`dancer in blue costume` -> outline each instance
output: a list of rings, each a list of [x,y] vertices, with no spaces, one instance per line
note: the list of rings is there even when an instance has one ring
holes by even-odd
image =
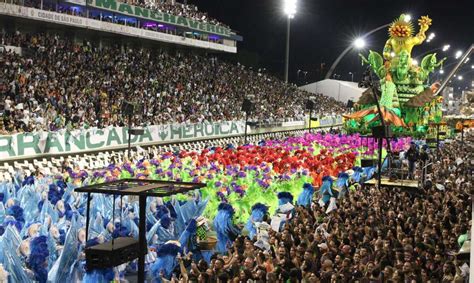
[[[218,212],[214,220],[214,228],[217,234],[217,244],[216,248],[217,252],[223,254],[227,252],[228,246],[232,244],[236,237],[240,234],[240,230],[234,225],[232,219],[234,214],[234,210],[230,204],[225,203],[221,203],[218,207]]]
[[[339,190],[339,192],[337,198],[342,198],[347,195],[349,186],[349,176],[347,173],[343,172],[341,172],[340,174],[339,172],[338,178],[336,182],[336,186]]]
[[[252,239],[256,236],[257,232],[257,228],[255,224],[255,223],[262,222],[264,218],[264,216],[268,214],[268,207],[262,203],[258,203],[253,206],[252,207],[251,211],[251,215],[248,220],[245,227],[247,229],[249,238]]]
[[[287,192],[280,192],[277,194],[278,200],[278,207],[276,210],[275,214],[276,214],[281,218],[280,227],[280,231],[288,221],[293,217],[295,210],[293,204],[293,196],[291,193]]]
[[[311,205],[314,193],[314,187],[309,183],[305,183],[303,186],[303,190],[298,197],[297,202],[298,205],[306,207],[310,207]]]
[[[354,174],[351,176],[354,181],[358,183],[359,182],[360,182],[362,175],[364,171],[363,168],[356,166],[351,169],[354,171]]]
[[[163,276],[168,279],[170,279],[173,271],[178,264],[177,257],[178,253],[184,254],[191,238],[196,234],[197,228],[197,223],[195,219],[191,219],[189,223],[184,231],[180,236],[179,241],[170,241],[160,246],[157,250],[157,258],[155,262],[151,265],[150,270],[150,274],[152,277],[154,282],[160,283],[161,281],[160,277]]]
[[[332,189],[333,181],[334,180],[330,177],[332,176],[324,176],[322,179],[322,184],[319,191],[319,194],[323,201],[325,205],[330,201],[330,198],[334,196]]]

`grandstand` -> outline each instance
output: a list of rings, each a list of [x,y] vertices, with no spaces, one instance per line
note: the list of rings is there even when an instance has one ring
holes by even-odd
[[[127,117],[121,112],[123,100],[142,104],[143,115],[135,115],[133,122],[134,126],[148,127],[146,142],[165,141],[172,139],[207,137],[228,134],[228,130],[203,132],[203,126],[191,126],[191,124],[213,123],[234,125],[234,121],[241,121],[243,117],[240,106],[247,95],[255,95],[254,102],[258,109],[249,118],[262,128],[262,124],[294,123],[304,126],[305,116],[304,103],[308,97],[308,92],[298,90],[294,85],[286,85],[271,75],[225,62],[216,54],[204,54],[197,50],[167,48],[159,49],[149,46],[122,46],[115,44],[96,43],[92,38],[83,37],[82,41],[60,33],[12,31],[1,33],[1,41],[8,52],[2,52],[3,77],[1,82],[4,99],[0,104],[3,113],[0,134],[25,133],[16,136],[0,138],[3,153],[10,152],[5,158],[54,152],[64,152],[71,146],[77,150],[94,149],[126,143],[123,138],[114,137],[127,123]],[[340,114],[344,108],[342,103],[319,94],[315,97],[322,102],[314,109],[317,117]],[[61,147],[36,146],[30,142],[26,153],[21,148],[28,133],[34,133],[35,141],[61,141]],[[234,134],[243,134],[241,125],[230,132]],[[10,150],[14,144],[21,146],[11,154]],[[71,136],[82,141],[79,145],[71,140]],[[178,135],[168,135],[168,131],[181,133]],[[187,124],[186,131],[177,128]],[[86,144],[81,136],[88,136]],[[53,136],[46,132],[57,132]]]
[[[424,143],[406,136],[386,141],[393,155],[408,156],[418,144],[424,162],[412,174],[419,179],[426,174],[428,181],[413,194],[400,189],[378,190],[365,182],[375,176],[376,166],[362,164],[379,154],[376,138],[344,134],[340,129],[348,100],[355,101],[362,91],[349,82],[327,80],[302,87],[285,83],[266,71],[228,62],[243,37],[222,22],[191,4],[165,0],[0,0],[0,229],[0,282],[137,282],[191,282],[442,282],[461,282],[468,279],[469,228],[472,206],[473,135],[467,131],[465,140],[446,142],[437,153],[426,151]],[[159,184],[152,197],[87,193],[77,192],[106,184],[118,190],[131,191],[131,184],[139,186],[150,181],[185,185],[200,183],[200,190],[169,196],[177,187]],[[123,238],[137,242],[144,248],[116,256],[117,261],[139,254],[117,267],[99,257],[94,262],[104,268],[91,268],[90,249],[122,243]],[[406,170],[412,160],[399,158],[400,171]],[[251,105],[246,111],[242,105],[247,99]],[[156,197],[160,192],[167,197]]]
[[[89,36],[91,31],[113,35],[129,37],[126,41],[135,38],[189,47],[201,48],[215,51],[237,53],[237,42],[243,39],[228,27],[214,19],[209,18],[206,13],[200,12],[196,6],[178,3],[172,4],[161,3],[161,1],[134,1],[137,3],[131,3],[112,0],[100,0],[88,1],[82,0],[58,1],[50,0],[32,1],[0,1],[0,15],[4,15],[3,20],[4,26],[19,26],[31,25],[35,28],[40,24],[69,31],[74,30],[78,32],[86,32]]]

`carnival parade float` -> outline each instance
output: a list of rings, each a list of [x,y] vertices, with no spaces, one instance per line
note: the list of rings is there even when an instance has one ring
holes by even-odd
[[[382,55],[377,52],[371,50],[367,57],[360,55],[363,64],[368,64],[370,73],[375,75],[379,82],[364,92],[356,105],[358,111],[345,116],[346,120],[345,126],[348,131],[364,133],[369,132],[372,127],[381,124],[376,98],[379,102],[380,111],[386,124],[391,126],[392,132],[407,135],[419,136],[428,132],[429,124],[441,122],[442,116],[441,103],[443,98],[435,96],[439,83],[430,81],[430,76],[436,69],[442,67],[445,58],[439,60],[436,53],[427,54],[419,63],[412,57],[412,51],[415,46],[420,45],[425,41],[427,32],[432,22],[428,16],[423,16],[418,20],[419,30],[414,36],[414,26],[409,17],[403,14],[389,26],[389,38],[385,44]]]

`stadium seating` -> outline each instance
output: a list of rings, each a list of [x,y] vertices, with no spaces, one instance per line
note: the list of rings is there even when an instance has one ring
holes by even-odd
[[[228,63],[216,57],[188,53],[130,48],[123,51],[119,46],[99,47],[90,41],[79,45],[67,38],[57,35],[16,33],[12,34],[0,34],[0,39],[6,45],[20,46],[26,51],[24,57],[9,51],[3,54],[1,64],[4,74],[0,89],[0,96],[7,98],[0,101],[0,107],[4,114],[0,123],[0,134],[10,134],[20,132],[71,130],[92,127],[123,126],[128,122],[121,112],[121,101],[130,100],[143,106],[144,114],[135,116],[134,123],[142,125],[156,125],[174,123],[197,123],[207,121],[244,120],[241,108],[243,99],[253,94],[253,101],[258,110],[251,113],[250,120],[261,123],[270,123],[305,119],[304,103],[309,94],[279,80],[266,72]],[[316,108],[313,112],[314,116],[322,116],[341,112],[345,109],[343,104],[322,95],[318,95]]]

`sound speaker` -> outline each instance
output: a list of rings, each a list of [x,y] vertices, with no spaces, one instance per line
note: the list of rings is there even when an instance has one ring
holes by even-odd
[[[88,270],[108,268],[114,267],[133,260],[139,257],[140,253],[140,249],[139,242],[133,238],[127,237],[120,237],[115,239],[113,245],[111,241],[96,245],[85,249],[86,261],[86,269]],[[142,252],[146,253],[146,250]]]
[[[376,126],[372,128],[372,136],[375,138],[388,138],[392,137],[392,132],[390,127],[386,126]]]
[[[361,159],[361,167],[370,167],[374,166],[375,162],[375,160],[371,159]]]
[[[143,135],[144,133],[144,129],[140,129],[136,128],[138,129],[130,129],[129,131],[131,135]]]
[[[253,104],[249,99],[245,98],[242,104],[241,111],[249,113],[250,112],[253,110]]]
[[[347,108],[351,109],[352,107],[353,109],[354,104],[355,103],[351,100],[348,100],[347,104]]]
[[[133,115],[134,111],[134,104],[128,101],[124,101],[122,105],[122,114],[126,116]]]
[[[308,99],[306,102],[306,106],[305,104],[306,110],[313,110],[315,105],[315,103],[311,100]]]

